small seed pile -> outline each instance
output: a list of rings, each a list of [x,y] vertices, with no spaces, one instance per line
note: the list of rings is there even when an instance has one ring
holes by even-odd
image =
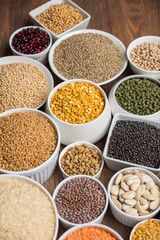
[[[154,43],[146,42],[141,44],[140,44],[133,48],[130,54],[131,61],[138,67],[146,70],[153,71],[160,71],[160,44]]]
[[[70,83],[66,85],[63,87],[59,88],[53,96],[50,103],[50,108],[54,115],[61,120],[67,123],[76,124],[81,124],[89,122],[97,118],[102,112],[104,108],[105,102],[104,103],[104,98],[98,88],[94,87],[93,85],[89,85],[88,83],[77,82],[75,83]]]
[[[72,179],[68,181],[64,184],[62,186],[59,190],[55,198],[55,201],[59,215],[66,220],[72,223],[79,223],[77,224],[87,223],[94,220],[95,219],[101,214],[104,209],[106,202],[105,194],[103,189],[102,188],[98,183],[91,179],[85,177],[83,178],[78,178]]]
[[[138,78],[134,79],[135,78],[124,81],[117,88],[115,94],[116,100],[119,105],[125,110],[131,113],[141,115],[148,115],[160,111],[160,84],[157,83],[152,81],[145,78]]]
[[[136,170],[125,170],[125,171],[119,174],[116,178],[114,184],[111,188],[110,191],[112,200],[115,205],[121,210],[128,214],[135,216],[141,216],[146,215],[150,213],[158,208],[160,204],[160,188],[156,185],[154,181],[149,175],[142,171]]]
[[[132,237],[132,240],[149,239],[156,240],[160,239],[160,222],[156,221],[158,220],[152,219],[147,220],[145,223],[142,223],[138,226],[136,228]]]
[[[47,93],[47,82],[44,74],[40,71],[38,67],[35,66],[30,64],[18,63],[12,63],[10,64],[0,65],[0,80],[1,84],[0,107],[0,113],[11,109],[18,108],[35,108],[42,102],[45,97]]]
[[[68,149],[68,150],[61,159],[61,165],[64,170],[67,174],[71,176],[80,174],[93,176],[98,173],[101,167],[102,163],[102,161],[99,155],[98,151],[90,147],[85,144],[81,145],[77,145]]]
[[[117,122],[112,132],[112,134],[109,141],[109,144],[107,156],[125,161],[150,167],[155,168],[159,168],[160,164],[160,129],[144,122],[132,121],[117,121]]]
[[[93,33],[84,33],[80,34],[74,35],[62,41],[55,49],[53,57],[53,62],[56,68],[61,75],[68,79],[77,79],[75,78],[91,80],[96,83],[99,83],[107,80],[117,74],[122,67],[122,58],[120,50],[110,39],[102,35]]]
[[[28,170],[36,167],[40,165],[46,161],[53,153],[57,145],[57,133],[48,120],[44,117],[38,114],[30,112],[24,113],[16,113],[0,118],[0,168],[11,171],[19,171]]]
[[[50,7],[38,15],[36,17],[37,20],[56,35],[60,34],[65,31],[73,27],[85,19],[83,17],[80,13],[79,10],[73,7],[63,3],[61,4],[51,5]]]

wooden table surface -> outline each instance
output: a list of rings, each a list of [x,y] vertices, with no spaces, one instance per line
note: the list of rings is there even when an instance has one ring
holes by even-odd
[[[91,15],[91,19],[88,28],[102,30],[114,35],[122,41],[127,48],[130,42],[136,38],[147,35],[151,35],[160,36],[160,0],[73,0],[77,4]],[[11,33],[22,26],[32,25],[28,12],[46,2],[46,0],[0,0],[0,21],[1,25],[0,36],[0,57],[8,55],[12,55],[8,43]],[[108,208],[104,218],[103,223],[117,231],[125,240],[128,240],[131,228],[122,225],[115,219],[111,213],[110,208]],[[57,167],[53,175],[44,185],[48,191],[52,194],[56,186],[63,178],[58,167]],[[114,173],[113,171],[107,168],[106,164],[105,164],[100,181],[107,187],[110,179]],[[124,73],[119,78],[112,82],[107,84],[103,88],[107,95],[114,83],[126,76],[133,74],[128,66]],[[103,152],[106,136],[96,144]],[[65,231],[60,224],[58,237]],[[61,82],[52,72],[56,85]],[[60,146],[62,151],[64,146]]]

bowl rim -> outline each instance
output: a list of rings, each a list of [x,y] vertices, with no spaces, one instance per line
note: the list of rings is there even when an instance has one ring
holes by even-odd
[[[32,112],[40,115],[46,118],[55,129],[57,134],[57,144],[55,149],[51,156],[44,162],[40,165],[34,168],[28,169],[30,170],[16,171],[11,171],[3,169],[0,168],[0,173],[5,173],[10,175],[12,174],[19,175],[23,174],[27,174],[27,176],[30,176],[30,174],[34,174],[34,173],[43,169],[47,166],[48,166],[50,162],[51,162],[53,157],[55,157],[55,156],[59,150],[61,141],[61,138],[60,131],[57,124],[56,123],[49,115],[39,110],[30,108],[15,108],[17,109],[12,109],[4,112],[0,114],[0,118],[3,117],[10,115],[14,113],[21,112],[25,113],[28,112]]]
[[[66,173],[64,169],[62,168],[61,163],[61,159],[66,152],[72,147],[77,146],[75,145],[80,145],[85,144],[93,149],[96,149],[98,152],[99,157],[100,155],[101,161],[102,161],[101,166],[97,174],[96,174],[91,177],[95,178],[99,175],[100,171],[101,173],[104,165],[104,162],[103,155],[100,149],[95,145],[89,142],[85,141],[77,141],[75,142],[70,144],[65,147],[61,152],[58,159],[59,167],[62,173],[63,174],[67,176],[65,177],[70,177],[71,175],[70,175]],[[86,176],[91,176],[89,175],[83,175]],[[72,175],[72,176],[74,176],[76,175]]]
[[[2,174],[1,176],[0,174],[0,179],[7,178],[15,178],[23,180],[30,183],[31,184],[37,186],[43,193],[47,195],[47,196],[51,202],[54,210],[55,220],[56,221],[55,226],[56,224],[55,228],[54,237],[53,235],[53,240],[57,240],[56,239],[58,233],[59,223],[58,213],[56,205],[53,200],[50,193],[48,191],[45,187],[38,182],[32,179],[25,176],[13,174]]]
[[[130,54],[133,49],[138,45],[145,43],[145,40],[149,38],[154,39],[156,39],[160,41],[160,37],[159,36],[149,35],[147,36],[143,36],[135,39],[131,42],[130,43],[127,48],[126,52],[127,58],[130,64],[131,64],[136,68],[141,71],[145,71],[143,72],[147,74],[153,73],[151,74],[157,74],[155,73],[159,74],[160,73],[160,69],[159,71],[152,71],[141,68],[134,64],[130,58]],[[143,39],[144,39],[144,42],[140,43],[137,43],[136,46],[131,46],[133,45],[140,40]]]
[[[52,39],[51,35],[48,30],[39,26],[31,25],[27,26],[24,26],[14,31],[11,35],[9,39],[9,45],[12,51],[16,53],[17,55],[21,56],[32,57],[36,58],[37,56],[37,58],[45,54],[47,54],[47,53],[51,47],[52,45]],[[12,41],[16,34],[23,30],[27,29],[29,28],[34,28],[34,29],[38,28],[43,31],[47,33],[50,39],[49,45],[42,51],[38,53],[34,54],[27,54],[18,52],[14,47],[13,49],[12,42]]]
[[[119,214],[123,216],[123,217],[127,217],[134,220],[138,220],[138,221],[142,219],[143,220],[148,219],[146,218],[151,218],[153,214],[155,215],[159,212],[160,208],[160,204],[159,207],[150,213],[146,215],[140,216],[135,216],[128,214],[123,211],[119,209],[118,208],[113,202],[111,198],[110,191],[111,186],[113,186],[113,183],[115,179],[119,174],[124,172],[126,170],[133,170],[131,169],[137,170],[141,170],[139,171],[144,172],[148,174],[151,178],[156,179],[157,182],[159,182],[159,189],[160,187],[160,181],[158,177],[150,171],[146,169],[138,167],[126,167],[128,168],[124,168],[118,171],[113,175],[109,181],[107,190],[108,194],[109,203],[113,205],[115,209],[118,213]]]
[[[84,175],[73,175],[75,176],[71,176],[66,178],[59,183],[55,189],[52,196],[53,197],[53,201],[55,202],[55,198],[60,188],[67,182],[73,180],[71,179],[80,178],[88,178],[94,181],[100,185],[104,192],[106,200],[104,209],[103,210],[99,216],[93,220],[87,223],[94,223],[102,217],[105,213],[107,211],[109,199],[108,198],[108,194],[106,189],[104,185],[97,179],[90,176]],[[67,221],[69,220],[66,220],[58,213],[59,220],[64,223],[68,225],[70,227],[77,226],[82,225],[78,223],[74,223]],[[58,209],[57,210],[58,212]]]
[[[104,36],[108,38],[120,49],[122,60],[122,66],[120,70],[112,77],[109,79],[99,83],[95,83],[98,85],[104,85],[118,78],[125,70],[127,66],[128,62],[128,60],[126,56],[126,48],[124,44],[115,36],[107,32],[101,30],[91,29],[81,29],[83,30],[78,30],[70,32],[66,34],[53,43],[53,44],[49,52],[48,59],[48,60],[50,67],[55,74],[63,81],[71,81],[72,79],[70,80],[65,77],[59,73],[57,69],[53,63],[53,57],[55,49],[62,41],[67,39],[75,35],[90,33],[95,33]],[[93,81],[86,79],[87,80],[94,83]],[[116,45],[119,44],[120,46],[120,47]]]
[[[58,122],[67,126],[73,126],[77,128],[78,127],[89,125],[92,123],[93,123],[99,119],[106,110],[106,108],[108,112],[110,110],[108,106],[109,106],[108,98],[107,98],[106,94],[102,88],[96,84],[88,80],[82,79],[71,79],[73,80],[68,80],[63,82],[59,84],[55,87],[53,88],[48,97],[46,104],[50,115],[56,119],[57,121]],[[96,118],[91,121],[87,122],[88,123],[75,124],[71,123],[67,123],[61,120],[53,114],[53,113],[50,108],[50,103],[53,96],[57,91],[58,89],[63,87],[69,84],[70,83],[77,83],[75,82],[89,83],[87,84],[92,85],[96,88],[99,89],[99,90],[102,95],[104,99],[105,105],[104,103],[104,108],[100,115]]]

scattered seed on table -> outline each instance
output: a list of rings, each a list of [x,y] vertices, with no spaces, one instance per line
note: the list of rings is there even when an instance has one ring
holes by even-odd
[[[53,57],[53,62],[56,68],[61,75],[68,79],[85,79],[90,80],[96,83],[99,83],[107,80],[115,75],[122,67],[122,58],[120,50],[110,39],[102,35],[93,33],[84,33],[80,34],[76,34],[62,41],[55,49]]]
[[[66,220],[72,223],[86,223],[92,221],[98,217],[103,211],[105,207],[106,201],[104,190],[102,188],[98,183],[91,179],[85,177],[83,178],[77,178],[69,180],[65,183],[62,186],[59,190],[55,198],[55,204],[56,204],[59,215]]]

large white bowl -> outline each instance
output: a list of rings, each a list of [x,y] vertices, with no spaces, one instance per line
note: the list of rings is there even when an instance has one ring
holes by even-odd
[[[1,114],[0,113],[0,117],[2,117],[13,114],[13,113],[24,112],[30,112],[39,114],[45,117],[51,124],[56,130],[58,138],[57,141],[57,145],[55,150],[48,160],[46,161],[42,164],[32,169],[24,171],[10,171],[2,169],[0,169],[0,173],[20,175],[29,177],[37,181],[42,184],[43,183],[49,179],[52,175],[56,167],[58,157],[60,146],[61,136],[60,138],[60,133],[59,129],[57,125],[53,120],[53,119],[43,112],[41,111],[29,108],[21,108],[17,109],[14,109],[4,112]]]
[[[100,223],[104,220],[103,219],[108,207],[108,195],[106,189],[102,183],[97,179],[90,176],[80,175],[74,175],[76,176],[72,176],[67,178],[60,182],[54,191],[53,196],[53,200],[54,200],[60,188],[67,182],[73,179],[78,178],[88,178],[98,183],[102,188],[105,194],[106,199],[106,203],[104,208],[102,212],[97,218],[90,222],[88,222],[92,224],[96,223]],[[79,226],[84,224],[80,224],[72,223],[66,220],[59,215],[59,212],[58,215],[60,221],[62,225],[65,229],[71,228],[75,226]]]
[[[151,177],[154,181],[156,185],[160,187],[160,181],[156,175],[149,171],[148,170],[137,167],[131,167],[129,168],[125,168],[119,171],[113,175],[109,182],[108,187],[108,195],[111,211],[115,218],[122,224],[129,227],[132,227],[139,222],[146,219],[153,218],[160,210],[160,206],[155,210],[149,214],[148,215],[140,216],[136,216],[130,215],[124,212],[117,208],[115,204],[113,202],[111,198],[110,191],[111,188],[114,184],[115,180],[118,175],[126,170],[133,170],[131,169],[139,170],[144,172]]]
[[[41,27],[39,27],[39,29],[43,30],[45,32],[49,35],[50,41],[50,42],[47,48],[43,51],[39,53],[35,54],[24,54],[17,51],[13,48],[12,43],[14,36],[21,31],[25,29],[32,28],[38,28],[37,26],[26,26],[18,29],[14,32],[12,34],[10,37],[9,41],[9,45],[13,54],[16,55],[20,56],[27,57],[34,59],[42,63],[43,64],[47,64],[48,60],[48,53],[51,47],[52,43],[52,38],[50,33],[45,29]]]
[[[59,127],[61,134],[61,140],[62,144],[67,145],[77,141],[85,141],[89,142],[94,143],[100,140],[106,133],[109,127],[111,118],[111,113],[109,103],[106,95],[102,88],[97,85],[96,84],[86,80],[78,79],[73,79],[75,80],[66,81],[60,84],[53,89],[49,95],[46,106],[46,113],[50,115],[52,117]],[[94,86],[99,89],[103,96],[105,101],[105,106],[103,112],[95,119],[94,120],[87,123],[81,124],[73,124],[67,123],[57,118],[52,112],[50,108],[50,102],[52,98],[52,97],[58,89],[70,83],[77,82],[77,81],[85,83],[87,83]]]
[[[66,34],[73,31],[82,29],[86,29],[88,25],[91,18],[91,16],[85,11],[76,4],[70,0],[54,0],[47,2],[40,6],[29,12],[29,16],[30,16],[34,25],[38,25],[48,30],[52,36],[53,40],[54,41],[55,41]],[[50,7],[51,5],[62,4],[62,3],[66,4],[73,7],[73,8],[78,9],[81,15],[83,16],[84,20],[81,22],[77,24],[71,28],[65,31],[60,34],[55,34],[47,28],[40,22],[36,19],[37,14],[38,15]]]
[[[57,239],[59,224],[58,214],[56,206],[50,194],[42,185],[37,182],[33,180],[28,178],[29,177],[20,176],[12,174],[8,175],[9,174],[2,174],[4,175],[0,175],[0,179],[7,178],[11,178],[23,180],[38,187],[49,199],[51,201],[55,214],[55,223],[56,221],[55,232],[53,238],[53,240],[56,240]],[[30,207],[29,205],[28,208]]]
[[[45,97],[41,103],[34,109],[36,109],[40,108],[46,101],[49,95],[49,94],[53,88],[54,86],[54,81],[52,76],[48,69],[41,63],[37,61],[27,57],[17,56],[8,56],[0,58],[0,64],[4,64],[19,63],[30,64],[39,68],[40,71],[43,72],[46,78],[47,84],[47,93]]]
[[[160,81],[156,79],[146,75],[131,75],[129,76],[124,78],[116,83],[115,84],[112,88],[109,94],[109,96],[108,98],[111,109],[111,111],[113,115],[116,113],[122,113],[126,114],[130,116],[137,116],[143,118],[141,119],[146,119],[154,121],[160,122],[160,111],[157,112],[152,114],[146,115],[139,115],[133,114],[123,109],[118,103],[115,97],[115,94],[118,87],[121,83],[127,80],[135,78],[142,78],[140,79],[147,78],[149,80],[151,80],[159,84],[160,87]]]
[[[63,240],[67,237],[72,233],[76,231],[77,230],[79,230],[86,227],[93,227],[102,229],[107,232],[109,233],[118,240],[123,240],[123,239],[116,231],[109,227],[105,225],[99,224],[84,224],[82,225],[76,226],[66,231],[59,239],[59,240]]]
[[[133,63],[130,58],[130,54],[134,47],[135,48],[137,45],[142,44],[146,42],[152,43],[156,43],[160,44],[160,37],[156,36],[144,36],[139,38],[138,38],[131,42],[128,47],[127,50],[127,56],[130,66],[132,70],[135,74],[141,74],[149,76],[155,78],[160,79],[160,71],[151,71],[140,68]]]
[[[160,122],[158,122],[147,120],[137,116],[131,116],[127,114],[117,113],[116,113],[113,118],[112,121],[107,138],[103,152],[103,156],[106,163],[109,168],[115,171],[117,171],[123,168],[128,167],[135,167],[144,168],[156,174],[158,174],[160,171],[160,165],[159,168],[154,168],[146,166],[133,163],[125,161],[118,159],[112,158],[106,155],[108,154],[109,140],[112,134],[112,132],[115,126],[117,121],[122,120],[133,121],[144,122],[154,126],[158,128],[160,128]]]
[[[79,145],[85,144],[95,150],[97,150],[100,157],[102,161],[102,162],[99,172],[93,176],[94,178],[99,179],[101,175],[104,164],[103,156],[102,153],[99,148],[95,145],[88,142],[82,141],[78,141],[66,146],[61,152],[59,156],[59,166],[63,176],[65,178],[69,177],[70,175],[67,174],[64,170],[61,165],[61,159],[68,150],[72,147]],[[85,174],[84,176],[86,176]]]
[[[97,83],[97,85],[104,85],[114,80],[120,76],[123,73],[127,66],[127,61],[128,63],[126,56],[126,49],[124,45],[119,39],[112,35],[106,32],[98,30],[92,29],[88,29],[84,30],[80,30],[69,33],[57,40],[53,45],[50,50],[49,55],[49,64],[52,70],[61,80],[65,81],[70,80],[64,77],[64,76],[60,74],[53,63],[53,57],[55,50],[55,49],[63,40],[75,35],[85,33],[94,33],[102,35],[108,38],[113,41],[113,43],[119,47],[122,57],[123,64],[121,69],[111,78],[100,83]]]

